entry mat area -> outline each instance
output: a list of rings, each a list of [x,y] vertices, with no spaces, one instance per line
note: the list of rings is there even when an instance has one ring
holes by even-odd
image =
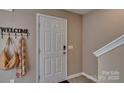
[[[58,83],[71,83],[67,80],[63,81]]]

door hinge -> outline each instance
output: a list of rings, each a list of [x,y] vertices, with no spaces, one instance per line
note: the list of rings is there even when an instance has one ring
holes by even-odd
[[[41,50],[39,48],[38,52],[40,55]]]
[[[38,80],[40,80],[40,74],[38,77]]]
[[[38,27],[40,28],[40,23],[38,23]]]

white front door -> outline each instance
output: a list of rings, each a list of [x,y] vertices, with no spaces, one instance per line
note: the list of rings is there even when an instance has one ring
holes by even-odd
[[[65,80],[67,75],[67,20],[63,18],[54,17],[45,15],[40,15],[39,18],[39,34],[40,38],[39,42],[40,54],[39,58],[40,66],[40,72],[39,70],[40,78],[40,82],[49,83],[59,82]]]

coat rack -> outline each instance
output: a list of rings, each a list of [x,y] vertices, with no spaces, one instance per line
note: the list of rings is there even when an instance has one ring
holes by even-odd
[[[1,34],[1,38],[3,38],[4,35],[8,35],[11,36],[11,33],[14,33],[12,35],[16,36],[14,37],[17,38],[17,36],[18,36],[22,35],[20,36],[25,35],[27,36],[27,39],[30,35],[29,30],[27,29],[18,28],[4,27],[0,27]],[[20,35],[17,34],[19,33]]]

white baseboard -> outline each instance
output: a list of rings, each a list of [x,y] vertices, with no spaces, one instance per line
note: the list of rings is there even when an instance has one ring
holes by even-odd
[[[82,72],[75,74],[68,76],[67,75],[67,80],[77,77],[81,76],[82,74]]]
[[[97,83],[98,81],[98,80],[90,75],[86,74],[87,73],[82,72],[82,75],[86,77],[91,80],[92,80]]]
[[[79,72],[81,73],[74,74],[69,76],[67,76],[67,80],[77,77],[81,76],[82,75],[93,81],[97,83],[98,81],[98,80],[90,75],[87,74],[83,72]]]

